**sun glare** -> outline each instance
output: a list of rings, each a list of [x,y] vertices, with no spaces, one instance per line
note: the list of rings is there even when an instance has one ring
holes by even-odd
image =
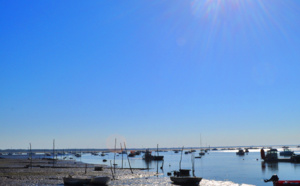
[[[290,3],[283,1],[276,1],[272,2],[261,0],[192,0],[190,5],[192,14],[195,18],[199,19],[199,24],[204,24],[206,28],[210,33],[210,37],[215,37],[214,33],[218,32],[218,30],[227,30],[232,33],[237,33],[245,35],[253,34],[255,36],[257,31],[262,31],[259,33],[265,33],[264,31],[268,28],[272,28],[279,31],[283,35],[285,35],[284,28],[281,27],[278,21],[283,18],[283,12],[290,13],[288,12],[293,12],[291,8]]]

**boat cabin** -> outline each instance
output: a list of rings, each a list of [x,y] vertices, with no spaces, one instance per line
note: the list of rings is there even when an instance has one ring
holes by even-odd
[[[278,159],[278,153],[277,149],[271,149],[269,150],[268,150],[266,155],[265,160],[270,161],[277,161]]]

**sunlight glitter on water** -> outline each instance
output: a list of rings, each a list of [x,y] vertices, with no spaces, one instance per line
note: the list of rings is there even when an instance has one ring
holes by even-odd
[[[125,179],[115,180],[110,183],[110,185],[152,185],[159,186],[163,185],[170,186],[174,186],[170,180],[170,178],[164,177],[157,177],[153,176],[153,177],[140,178],[134,179]],[[209,180],[203,179],[200,183],[201,186],[252,186],[254,185],[244,184],[240,184],[229,181],[221,181]]]

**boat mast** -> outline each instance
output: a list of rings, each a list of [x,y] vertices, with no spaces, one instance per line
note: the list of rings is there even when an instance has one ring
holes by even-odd
[[[182,148],[180,161],[179,166],[179,170],[181,170],[181,165],[182,157],[184,146]]]

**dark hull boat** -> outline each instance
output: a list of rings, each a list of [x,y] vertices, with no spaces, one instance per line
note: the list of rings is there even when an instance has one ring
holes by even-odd
[[[236,151],[236,155],[244,155],[245,154],[244,150],[240,149],[239,150],[237,153]]]
[[[76,178],[68,177],[64,177],[63,179],[64,185],[84,185],[90,183],[91,179],[89,178]]]
[[[277,175],[273,175],[270,179],[266,180],[263,181],[267,182],[271,182],[271,181],[273,182],[273,186],[298,186],[296,185],[300,186],[300,180],[279,180],[278,176]]]
[[[164,159],[164,156],[152,156],[152,160],[159,161]]]
[[[173,181],[174,184],[183,185],[199,185],[199,184],[202,179],[201,177],[197,177],[183,176],[174,176],[170,177],[170,180]]]
[[[105,176],[103,177],[98,177],[84,178],[80,178],[64,177],[63,179],[64,185],[107,185],[110,181],[110,177]]]
[[[199,185],[199,184],[202,179],[202,177],[196,177],[194,173],[194,157],[192,153],[192,170],[193,176],[190,176],[190,169],[181,169],[181,164],[183,148],[182,147],[181,156],[181,157],[179,165],[179,171],[174,171],[174,176],[171,176],[170,179],[174,184],[181,185]]]
[[[143,160],[148,161],[153,161],[151,160],[158,161],[165,159],[164,158],[164,156],[154,155],[155,156],[151,155],[151,151],[148,149],[147,149],[144,156],[143,155]]]
[[[100,176],[98,177],[93,177],[90,182],[91,185],[107,185],[110,181],[111,180],[110,177],[105,176],[101,177]]]
[[[274,183],[273,182],[274,186],[290,186],[288,185],[292,186],[296,186],[299,185],[300,186],[300,180],[280,180],[278,181]]]

